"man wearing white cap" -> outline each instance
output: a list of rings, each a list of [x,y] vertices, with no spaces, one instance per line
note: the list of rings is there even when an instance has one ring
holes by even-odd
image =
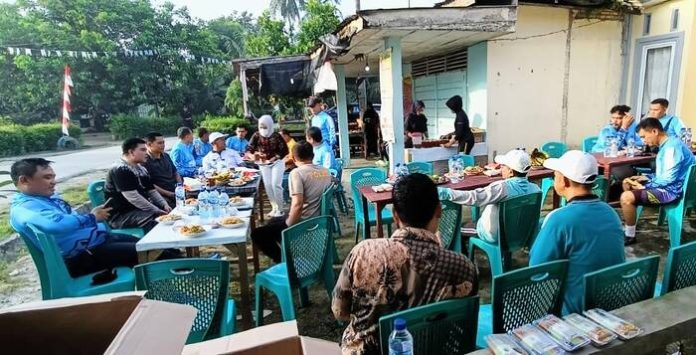
[[[597,160],[590,154],[572,149],[559,158],[546,160],[543,166],[554,171],[554,190],[568,201],[565,207],[552,211],[546,217],[530,251],[530,266],[563,259],[569,260],[569,267],[563,305],[563,314],[583,311],[584,279],[586,273],[625,262],[622,224],[616,211],[592,193],[592,187],[598,175]]]
[[[494,182],[485,187],[469,191],[457,191],[447,188],[439,188],[439,195],[441,200],[448,200],[458,204],[470,206],[485,206],[477,225],[478,237],[490,243],[496,243],[498,239],[499,219],[498,203],[507,199],[540,191],[538,186],[528,181],[527,174],[531,167],[531,160],[529,154],[522,150],[512,150],[504,155],[495,156],[495,162],[502,165],[501,172],[504,180]]]
[[[214,132],[209,135],[209,141],[213,146],[212,150],[204,157],[202,165],[204,170],[215,170],[223,166],[226,168],[232,168],[238,166],[243,163],[242,157],[234,149],[227,149],[225,141],[226,135],[219,132]]]

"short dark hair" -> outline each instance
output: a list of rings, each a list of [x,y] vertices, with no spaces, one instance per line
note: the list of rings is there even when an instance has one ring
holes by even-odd
[[[285,129],[281,129],[280,132],[283,136],[284,135],[290,136],[290,134],[289,130]]]
[[[181,139],[182,139],[186,136],[191,134],[192,136],[192,132],[190,128],[186,127],[180,127],[177,131],[177,137]]]
[[[140,138],[130,138],[125,140],[122,144],[122,154],[125,155],[129,153],[130,151],[135,149],[138,145],[142,144],[146,144],[146,141]]]
[[[312,145],[306,141],[302,140],[294,145],[292,153],[295,160],[300,161],[310,161],[314,158],[314,154]]]
[[[610,114],[618,113],[623,116],[624,115],[629,112],[630,112],[631,108],[629,106],[625,105],[616,105],[612,107],[610,111]]]
[[[33,177],[36,173],[39,167],[45,168],[49,167],[52,162],[43,158],[26,158],[14,162],[11,167],[10,171],[10,175],[12,180],[15,185],[17,184],[20,176]]]
[[[664,129],[660,121],[656,118],[649,117],[641,120],[638,124],[636,128],[636,132],[642,129],[645,130],[656,129],[661,132],[664,132]]]
[[[317,105],[318,104],[322,104],[323,102],[321,98],[322,97],[315,96],[311,96],[308,98],[307,107],[313,107]]]
[[[202,127],[199,128],[197,133],[199,138],[201,138],[205,135],[209,133],[209,132],[206,128]]]
[[[402,222],[409,226],[416,228],[425,228],[433,217],[440,202],[436,186],[429,176],[418,173],[412,173],[396,181],[393,190],[393,207]]]
[[[155,141],[156,141],[157,137],[163,137],[163,135],[161,133],[157,132],[150,132],[145,135],[145,141],[146,139],[147,143],[151,143]]]
[[[248,131],[248,129],[246,125],[237,125],[235,128],[235,130],[241,128]]]
[[[323,139],[321,131],[318,127],[313,126],[306,129],[306,135],[316,142],[322,142]]]
[[[663,98],[658,98],[651,101],[651,104],[658,104],[666,108],[669,107],[669,102],[667,99]]]

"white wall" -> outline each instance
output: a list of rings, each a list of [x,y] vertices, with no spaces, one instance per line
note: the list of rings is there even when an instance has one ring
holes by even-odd
[[[489,144],[489,154],[506,151],[513,148],[524,147],[530,150],[550,140],[563,140],[564,88],[567,39],[566,35],[569,22],[569,9],[520,5],[515,33],[487,42],[487,102],[488,106],[487,123],[487,140]],[[608,111],[618,98],[621,75],[621,21],[575,20],[572,25],[569,62],[566,141],[571,147],[577,148],[585,136],[596,135],[609,118]]]

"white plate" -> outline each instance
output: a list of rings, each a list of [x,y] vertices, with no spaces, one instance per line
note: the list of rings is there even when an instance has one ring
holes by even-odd
[[[205,230],[205,231],[200,233],[194,234],[183,234],[178,230],[184,225],[176,225],[178,226],[173,226],[172,229],[177,233],[181,235],[186,237],[193,238],[199,237],[205,234],[210,231],[212,227],[208,225],[204,225],[202,226]]]
[[[162,221],[159,219],[164,216],[160,216],[155,219],[157,222],[163,225],[172,225],[177,222],[183,220],[183,216],[178,216],[182,218],[180,218],[176,220]]]
[[[246,225],[246,224],[243,220],[241,223],[228,225],[219,224],[220,227],[228,229],[234,229],[242,227]]]

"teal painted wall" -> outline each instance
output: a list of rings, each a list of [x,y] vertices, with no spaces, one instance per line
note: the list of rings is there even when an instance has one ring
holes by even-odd
[[[467,90],[466,111],[471,122],[471,126],[486,129],[487,125],[487,102],[488,98],[487,91],[487,41],[468,47],[467,83]]]
[[[454,114],[445,106],[445,102],[451,97],[455,95],[462,96],[464,103],[464,107],[467,107],[467,99],[466,84],[467,72],[462,70],[426,76],[421,76],[414,78],[414,99],[423,101],[426,107],[425,114],[428,119],[428,132],[431,139],[454,131]]]

